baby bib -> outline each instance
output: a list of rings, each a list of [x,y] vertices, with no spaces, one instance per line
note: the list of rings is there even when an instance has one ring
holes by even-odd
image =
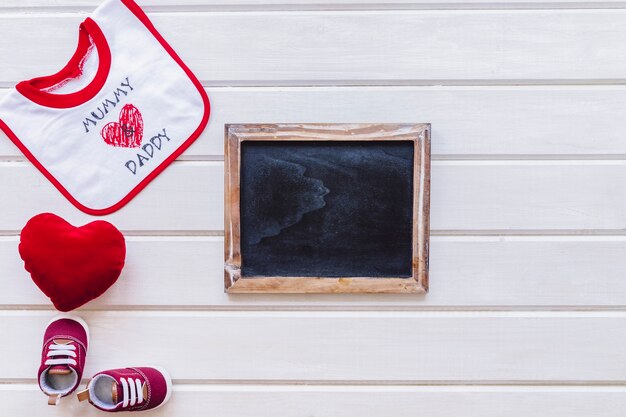
[[[198,138],[208,122],[210,105],[205,91],[198,80],[158,32],[138,5],[133,0],[107,0],[80,25],[78,46],[68,64],[56,74],[20,82],[0,104],[0,127],[28,158],[74,206],[89,214],[104,215],[116,211],[127,203]]]

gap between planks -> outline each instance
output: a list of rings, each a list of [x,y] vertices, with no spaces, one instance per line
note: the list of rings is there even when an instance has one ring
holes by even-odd
[[[157,310],[133,309],[115,310],[108,309],[100,310],[76,310],[75,312],[91,318],[118,318],[122,317],[135,319],[144,318],[159,318],[180,319],[191,318],[212,319],[216,318],[257,319],[355,319],[359,320],[370,319],[496,319],[502,318],[517,319],[626,319],[626,310],[569,310],[559,311],[554,309],[538,310],[514,310],[510,308],[500,311],[464,310],[402,310],[398,309],[389,311],[381,310],[375,310],[370,307],[366,309],[358,309],[326,311],[322,310],[292,310],[281,307],[274,309],[257,309],[215,310],[169,310],[161,308]],[[51,308],[44,310],[20,310],[14,308],[0,311],[0,317],[4,319],[21,318],[47,318],[49,313],[59,313]]]
[[[626,9],[626,3],[619,1],[605,1],[601,2],[585,1],[554,1],[534,2],[530,1],[492,2],[487,1],[479,2],[466,2],[458,1],[437,2],[417,1],[413,3],[401,2],[377,3],[358,2],[318,3],[312,2],[305,4],[284,3],[280,4],[200,4],[142,5],[142,9],[149,14],[194,13],[224,12],[239,13],[274,12],[317,12],[340,11],[422,11],[481,10],[555,10]],[[69,6],[42,5],[30,6],[0,6],[0,14],[85,14],[90,13],[98,6],[96,1],[88,4]]]
[[[395,91],[402,92],[406,91],[427,92],[470,91],[570,91],[583,91],[587,90],[596,91],[626,91],[626,82],[619,84],[604,84],[600,85],[590,84],[567,84],[509,85],[487,84],[447,85],[379,85],[374,84],[358,85],[330,85],[326,86],[310,85],[293,85],[289,86],[273,85],[259,85],[225,86],[203,85],[209,94],[213,92],[253,92],[257,90],[274,90],[282,92],[318,92],[359,90],[364,91]],[[8,93],[14,87],[13,83],[5,86],[6,82],[0,81],[0,98]]]
[[[475,165],[477,164],[490,165],[520,165],[524,164],[545,165],[550,165],[549,161],[554,165],[620,165],[620,161],[626,163],[626,154],[592,154],[586,155],[564,154],[457,154],[431,155],[431,161],[436,163],[443,162],[439,165]],[[182,155],[176,161],[177,163],[184,162],[224,162],[224,155]],[[15,164],[30,162],[23,155],[14,155],[12,156],[0,156],[0,165],[5,164],[8,166],[20,166]]]
[[[584,156],[574,156],[570,159],[566,159],[559,156],[555,157],[544,155],[538,159],[535,155],[527,155],[532,159],[523,159],[523,155],[519,158],[510,158],[510,155],[494,155],[489,158],[480,158],[480,156],[468,156],[462,159],[452,158],[442,155],[432,157],[432,166],[543,166],[574,166],[578,165],[591,166],[626,166],[626,158],[622,159],[615,158],[609,159],[602,159],[598,158],[594,155]],[[173,164],[177,165],[207,167],[223,167],[224,163],[222,155],[204,156],[199,157],[189,156],[183,159],[177,159]],[[7,167],[32,167],[32,164],[24,156],[6,156],[4,161],[0,156],[0,169]]]
[[[441,88],[452,87],[584,87],[621,87],[626,86],[626,78],[618,78],[616,79],[485,79],[444,80],[410,79],[390,79],[358,80],[339,79],[335,80],[256,80],[252,81],[238,80],[224,80],[220,81],[208,80],[200,80],[202,85],[206,88],[341,88],[369,87],[376,88],[411,87]],[[13,88],[18,80],[1,80],[0,85],[0,90]]]
[[[312,392],[326,391],[331,392],[373,392],[388,391],[411,392],[541,392],[547,391],[562,392],[602,392],[607,391],[626,392],[626,382],[582,380],[578,381],[532,381],[526,380],[468,381],[414,381],[374,380],[260,380],[193,380],[173,379],[174,391],[204,391],[209,392],[216,391],[279,392],[283,391]],[[0,379],[0,391],[14,391],[24,390],[40,391],[35,378],[31,379]],[[86,384],[89,379],[82,379],[81,384]]]
[[[573,230],[559,229],[507,230],[503,229],[491,230],[431,230],[430,236],[439,242],[609,242],[621,242],[626,241],[626,229],[587,229]],[[151,230],[147,231],[121,230],[128,241],[204,241],[223,242],[224,231],[220,230],[207,231],[197,230],[193,231],[183,230],[178,231],[174,230]],[[0,242],[17,242],[21,230],[0,230]]]
[[[538,313],[553,312],[561,313],[576,314],[582,312],[598,313],[615,312],[626,312],[626,305],[602,306],[518,306],[512,305],[448,306],[392,305],[352,306],[346,305],[342,306],[328,304],[279,306],[270,304],[253,306],[239,305],[234,306],[178,305],[165,306],[161,305],[110,305],[98,307],[84,307],[76,311],[77,313],[120,312],[187,312],[209,313],[214,312],[278,312],[282,313],[301,312],[326,312],[330,313],[337,312],[416,312],[425,313],[446,312],[469,313],[528,312]],[[58,313],[54,308],[43,305],[12,305],[0,305],[0,315],[5,311],[21,311]],[[383,296],[380,301],[385,301]]]

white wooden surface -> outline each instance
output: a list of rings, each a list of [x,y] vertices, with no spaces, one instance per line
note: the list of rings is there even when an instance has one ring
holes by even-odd
[[[107,218],[128,234],[128,264],[119,282],[108,293],[79,311],[93,329],[86,376],[104,367],[156,363],[168,367],[176,382],[171,403],[152,416],[307,416],[348,417],[411,416],[516,417],[622,417],[626,408],[626,153],[626,57],[626,5],[623,1],[457,0],[293,0],[143,0],[144,5],[163,34],[202,80],[214,105],[210,125],[199,141],[126,208]],[[431,292],[424,296],[225,295],[222,290],[223,124],[237,122],[431,122],[433,126]],[[0,360],[0,416],[96,416],[95,410],[71,399],[55,409],[47,406],[35,380],[43,325],[54,312],[24,271],[16,249],[20,227],[34,214],[50,210],[79,225],[93,219],[70,206],[4,136],[0,135],[0,333],[5,341]],[[0,4],[0,97],[17,81],[59,69],[74,49],[77,24],[98,0],[3,0]]]

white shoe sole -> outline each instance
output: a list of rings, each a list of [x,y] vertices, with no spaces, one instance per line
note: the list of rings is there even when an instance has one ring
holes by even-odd
[[[89,328],[86,322],[81,318],[77,316],[71,315],[73,314],[61,313],[63,314],[59,314],[49,321],[46,327],[46,328],[51,324],[56,321],[63,319],[69,319],[78,322],[84,329],[86,333],[87,339],[87,344],[89,344],[90,335],[89,330]]]
[[[161,404],[154,408],[155,409],[159,408],[166,404],[169,400],[171,396],[173,387],[172,385],[172,381],[171,377],[167,371],[162,367],[156,366],[149,366],[160,372],[163,376],[166,382],[167,389],[165,398]]]

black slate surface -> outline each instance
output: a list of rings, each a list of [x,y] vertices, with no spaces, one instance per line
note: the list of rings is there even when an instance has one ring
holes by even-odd
[[[410,277],[412,273],[413,142],[403,141],[345,142],[243,141],[241,151],[241,244],[243,277],[258,276],[386,277]]]

